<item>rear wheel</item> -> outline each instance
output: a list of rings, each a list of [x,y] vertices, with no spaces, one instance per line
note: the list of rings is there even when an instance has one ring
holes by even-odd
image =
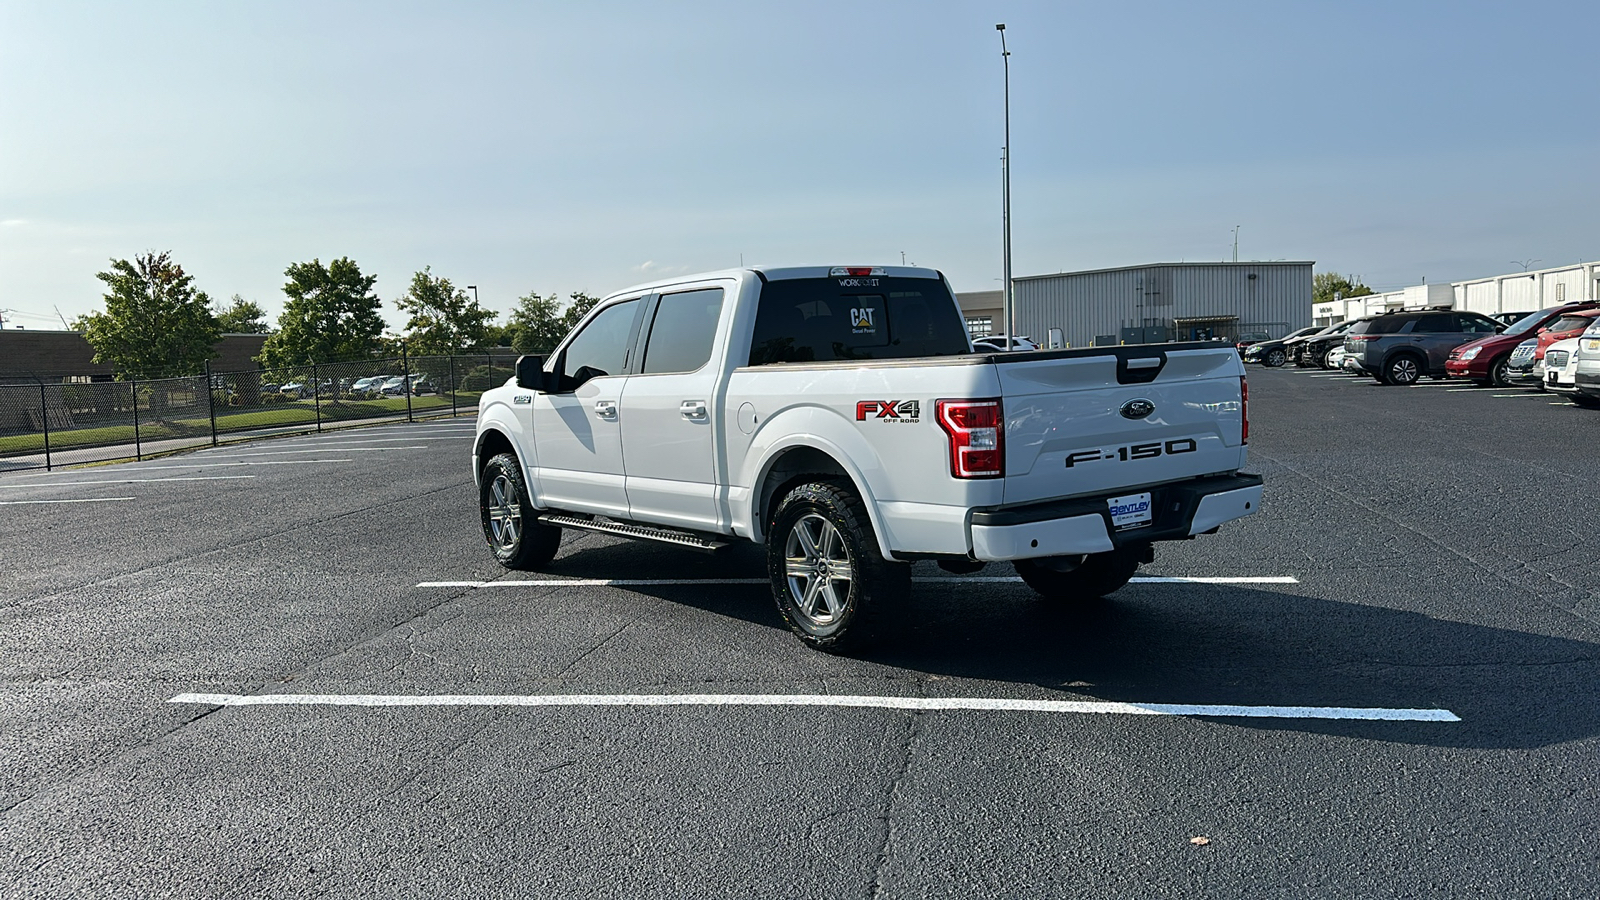
[[[886,560],[880,551],[864,505],[853,489],[832,481],[815,481],[793,488],[779,504],[768,531],[767,558],[775,604],[787,625],[806,645],[832,653],[859,648],[872,638],[871,620],[910,593],[909,565]]]
[[[508,453],[494,456],[486,466],[479,480],[481,520],[485,537],[499,562],[506,568],[517,570],[537,570],[548,564],[555,556],[561,540],[561,528],[534,521],[535,514],[516,455]]]
[[[1392,358],[1384,364],[1381,380],[1386,384],[1402,386],[1409,386],[1415,384],[1420,378],[1422,374],[1421,364],[1416,357],[1408,353],[1403,353]]]
[[[1136,572],[1139,564],[1139,552],[1131,547],[1112,551],[1078,556],[1056,557],[1014,561],[1014,567],[1025,583],[1043,597],[1055,601],[1085,600],[1103,596],[1123,587]]]

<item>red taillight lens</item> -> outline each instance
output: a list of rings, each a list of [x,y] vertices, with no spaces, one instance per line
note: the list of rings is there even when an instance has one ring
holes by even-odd
[[[955,478],[995,478],[1004,476],[1003,418],[1000,399],[936,400],[936,413],[939,424],[949,436],[951,473]]]
[[[1248,385],[1246,377],[1241,376],[1241,415],[1242,425],[1241,444],[1247,444],[1249,435],[1248,406]]]

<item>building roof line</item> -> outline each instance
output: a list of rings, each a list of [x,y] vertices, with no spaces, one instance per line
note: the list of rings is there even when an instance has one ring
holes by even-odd
[[[1014,276],[1013,281],[1021,281],[1093,274],[1144,270],[1157,268],[1209,267],[1232,268],[1255,268],[1271,266],[1306,266],[1316,264],[1311,260],[1273,260],[1269,261],[1244,261],[1236,263],[1228,261],[1218,262],[1204,262],[1200,261],[1175,263],[1169,262],[1125,266],[1028,276]]]

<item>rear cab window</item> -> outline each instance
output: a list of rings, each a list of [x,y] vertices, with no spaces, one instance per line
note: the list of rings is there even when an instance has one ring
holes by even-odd
[[[767,281],[761,289],[748,364],[752,366],[846,360],[892,359],[966,354],[971,351],[963,319],[943,279],[837,274],[826,277],[780,278]]]

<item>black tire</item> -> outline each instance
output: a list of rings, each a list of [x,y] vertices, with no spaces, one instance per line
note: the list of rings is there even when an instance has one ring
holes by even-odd
[[[1500,388],[1506,388],[1511,386],[1511,382],[1508,369],[1509,359],[1509,353],[1497,358],[1490,363],[1488,381],[1490,385]]]
[[[1033,560],[1016,560],[1013,565],[1026,584],[1046,599],[1062,601],[1086,600],[1104,596],[1126,585],[1137,570],[1139,563],[1139,552],[1131,547],[1079,557],[1062,557]]]
[[[864,505],[853,488],[831,480],[817,480],[796,485],[779,503],[767,530],[767,562],[774,600],[785,623],[808,647],[834,653],[862,648],[874,637],[873,618],[895,606],[910,593],[910,565],[887,561],[881,553]]]
[[[547,565],[556,555],[561,539],[561,528],[533,521],[531,514],[534,509],[516,455],[509,453],[494,456],[486,466],[479,480],[481,521],[485,538],[501,565],[512,570],[538,570]]]
[[[1422,377],[1423,363],[1412,353],[1398,353],[1383,364],[1380,380],[1385,384],[1401,386],[1412,386]]]
[[[1274,348],[1266,353],[1263,359],[1263,365],[1270,368],[1281,367],[1286,363],[1287,355],[1284,349],[1280,348]]]

